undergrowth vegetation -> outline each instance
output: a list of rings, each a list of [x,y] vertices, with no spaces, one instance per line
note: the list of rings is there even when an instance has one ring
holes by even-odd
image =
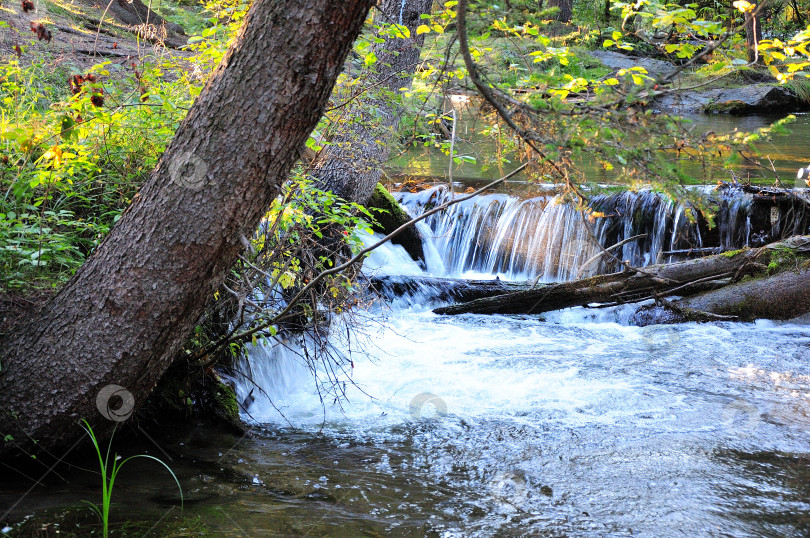
[[[33,288],[58,288],[71,276],[115,224],[155,166],[196,97],[228,48],[246,13],[247,3],[229,0],[207,2],[200,14],[192,15],[182,7],[163,4],[162,14],[199,32],[188,39],[190,55],[173,57],[159,45],[144,49],[140,58],[99,62],[88,69],[51,61],[31,51],[21,58],[5,58],[0,63],[0,271],[4,275],[2,289],[27,291]],[[281,216],[278,233],[288,233],[290,228],[301,224],[301,210],[316,197],[335,210],[328,212],[338,223],[354,226],[347,207],[327,201],[326,193],[309,192],[301,168],[284,201],[293,208],[281,213],[277,208],[270,209],[269,217]],[[304,223],[314,231],[324,223],[308,222]],[[263,238],[258,238],[258,249],[263,248]]]

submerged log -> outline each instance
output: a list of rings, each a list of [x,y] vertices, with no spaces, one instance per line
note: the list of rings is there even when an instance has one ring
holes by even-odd
[[[371,287],[384,296],[390,299],[405,296],[427,295],[432,300],[468,302],[477,299],[491,297],[507,293],[525,290],[531,287],[531,283],[517,283],[498,280],[467,280],[450,278],[393,276],[371,277],[370,282]]]
[[[774,253],[796,252],[810,246],[810,236],[801,236],[760,248],[748,249],[669,264],[652,266],[564,283],[546,285],[530,290],[515,292],[435,309],[437,314],[461,314],[466,313],[489,314],[536,314],[576,306],[585,306],[592,303],[629,303],[675,295],[683,297],[724,287],[747,274],[767,271]]]
[[[648,266],[641,271],[629,271],[597,276],[570,282],[543,285],[531,290],[521,291],[440,308],[433,311],[438,314],[461,314],[466,313],[489,314],[532,314],[595,303],[633,302],[649,298],[652,294],[667,295],[667,290],[675,290],[682,295],[692,292],[705,291],[705,279],[722,279],[733,274],[756,257],[761,249],[747,249],[735,253],[696,259],[665,265]]]

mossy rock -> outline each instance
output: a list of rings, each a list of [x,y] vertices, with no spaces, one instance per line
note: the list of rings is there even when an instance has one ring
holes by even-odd
[[[371,209],[378,209],[373,213],[377,222],[373,227],[375,232],[387,235],[411,219],[407,212],[403,209],[385,187],[378,183],[373,194],[366,206]],[[424,253],[420,236],[414,225],[410,226],[393,238],[392,243],[403,246],[414,261],[424,261]]]

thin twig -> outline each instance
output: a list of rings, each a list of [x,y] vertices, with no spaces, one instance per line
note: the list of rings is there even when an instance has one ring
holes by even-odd
[[[637,239],[646,238],[648,234],[639,234],[626,239],[606,248],[595,255],[582,264],[579,271],[579,275],[581,275],[589,264],[603,256],[610,251],[622,246],[628,243]]]

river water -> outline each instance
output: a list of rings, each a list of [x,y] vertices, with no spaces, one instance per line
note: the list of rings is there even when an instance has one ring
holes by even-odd
[[[406,297],[394,297],[370,307],[364,314],[365,337],[336,328],[331,339],[335,360],[330,367],[311,367],[296,342],[254,348],[241,369],[253,382],[238,381],[238,395],[254,398],[245,415],[262,432],[257,439],[240,445],[224,458],[275,492],[286,491],[287,500],[258,490],[228,508],[234,519],[252,533],[275,526],[299,534],[451,536],[807,536],[810,525],[810,318],[783,322],[687,324],[639,328],[627,325],[631,306],[597,309],[574,308],[541,316],[439,316],[432,313],[436,291],[426,287]],[[496,277],[491,256],[462,256],[468,263],[456,263],[461,249],[485,243],[474,235],[464,248],[447,236],[471,231],[468,224],[449,232],[448,221],[465,223],[464,216],[497,202],[509,207],[509,201],[495,195],[457,213],[430,221],[422,227],[428,259],[426,269],[411,261],[400,247],[386,245],[366,262],[365,272],[411,279],[426,275]],[[408,210],[419,213],[424,195],[401,195]],[[576,218],[548,220],[558,234]],[[530,264],[513,270],[521,278],[539,274]],[[343,398],[336,400],[328,379],[337,377]],[[555,265],[577,264],[555,254]],[[513,250],[522,251],[519,239],[508,242]],[[502,249],[502,243],[489,242],[487,248]]]
[[[761,140],[757,144],[760,153],[758,157],[764,168],[742,160],[730,169],[742,180],[771,185],[777,176],[785,186],[792,186],[798,168],[810,165],[810,113],[797,113],[795,122],[789,125],[790,135],[773,136],[770,140]],[[474,158],[476,162],[463,162],[455,165],[453,177],[457,179],[496,179],[511,171],[511,165],[484,167],[484,162],[493,155],[500,155],[498,147],[488,139],[479,135],[471,112],[466,112],[459,132],[459,141],[456,147],[456,155]],[[745,116],[720,115],[687,115],[692,132],[700,134],[710,132],[724,134],[736,131],[751,132],[768,126],[785,115],[769,115],[753,114]],[[410,148],[397,158],[395,164],[405,175],[426,179],[447,177],[448,157],[432,149]],[[715,162],[716,168],[709,177],[698,164],[682,158],[680,165],[686,174],[692,177],[695,183],[705,183],[712,185],[718,180],[732,180],[731,172],[722,170],[722,163],[719,159]],[[600,166],[587,161],[578,164],[589,180],[606,183],[616,182],[617,171],[607,172]]]
[[[348,536],[367,526],[380,532],[443,535],[643,535],[806,535],[810,530],[810,440],[809,436],[810,328],[800,323],[715,324],[641,328],[625,326],[622,311],[585,312],[577,309],[538,320],[534,317],[438,317],[419,306],[395,307],[364,353],[355,353],[347,401],[341,409],[318,398],[308,372],[282,353],[271,358],[256,379],[274,381],[270,393],[286,418],[261,397],[248,410],[272,440],[284,439],[293,452],[317,452],[317,479],[310,468],[298,487],[318,489],[314,514],[345,527]],[[270,483],[281,462],[261,453],[260,444],[250,451],[253,470]]]

